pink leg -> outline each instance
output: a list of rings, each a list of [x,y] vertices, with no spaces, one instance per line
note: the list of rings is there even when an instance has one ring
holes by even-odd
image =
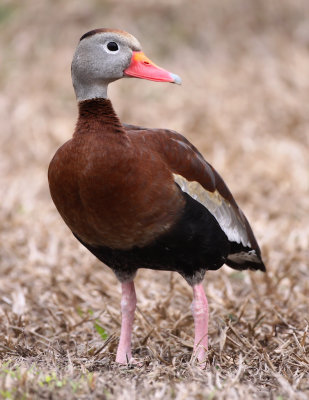
[[[134,282],[132,281],[130,282],[122,283],[122,298],[121,303],[122,317],[121,332],[120,339],[117,351],[116,362],[123,364],[126,364],[131,361],[132,357],[131,350],[131,339],[132,331],[134,316],[136,305],[136,295],[135,291]]]
[[[197,357],[198,361],[202,363],[205,362],[207,349],[208,349],[208,304],[207,300],[202,284],[198,284],[193,286],[193,294],[192,311],[194,319],[195,329],[194,353]]]

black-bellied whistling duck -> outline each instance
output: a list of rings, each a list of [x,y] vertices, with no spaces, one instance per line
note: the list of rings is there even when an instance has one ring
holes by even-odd
[[[194,351],[199,362],[205,363],[208,340],[208,306],[202,283],[206,270],[218,270],[224,263],[235,269],[265,270],[259,247],[249,224],[221,177],[186,138],[173,131],[161,129],[148,129],[121,123],[117,116],[107,95],[108,84],[123,77],[134,77],[163,82],[181,83],[179,77],[157,66],[145,56],[137,39],[124,31],[107,29],[96,29],[82,36],[75,52],[72,64],[72,78],[79,109],[79,117],[73,137],[58,150],[50,164],[48,173],[51,196],[61,216],[76,238],[93,254],[112,269],[122,285],[122,320],[120,340],[115,361],[122,363],[133,362],[131,351],[131,337],[136,301],[136,295],[133,280],[138,268],[175,271],[181,274],[193,289],[193,299],[192,308],[195,326]]]

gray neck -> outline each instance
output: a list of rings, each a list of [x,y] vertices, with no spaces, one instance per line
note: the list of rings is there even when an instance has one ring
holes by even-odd
[[[76,97],[78,102],[91,99],[98,98],[107,98],[107,91],[108,83],[106,82],[102,82],[95,84],[89,85],[89,83],[83,85],[79,83],[73,81]]]

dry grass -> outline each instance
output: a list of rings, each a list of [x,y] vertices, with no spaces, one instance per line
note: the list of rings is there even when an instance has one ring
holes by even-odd
[[[0,397],[21,399],[97,399],[267,399],[307,399],[309,395],[309,341],[308,336],[309,260],[309,79],[309,8],[306,0],[249,0],[143,1],[21,1],[2,1],[0,8],[0,86],[1,153],[0,162],[0,259],[1,265],[0,288]],[[195,143],[224,177],[253,226],[262,248],[268,273],[239,273],[227,268],[206,274],[205,285],[210,304],[210,337],[209,368],[202,372],[191,361],[193,322],[190,312],[191,292],[185,282],[177,275],[140,270],[136,281],[138,304],[134,332],[135,357],[146,360],[140,368],[117,367],[114,362],[120,319],[120,290],[114,276],[79,245],[61,221],[49,197],[46,175],[48,163],[58,146],[71,136],[76,117],[75,101],[70,79],[71,57],[78,38],[87,30],[101,26],[112,26],[130,31],[140,39],[147,54],[157,62],[183,77],[183,87],[132,80],[115,83],[110,92],[114,105],[124,122],[177,129]]]

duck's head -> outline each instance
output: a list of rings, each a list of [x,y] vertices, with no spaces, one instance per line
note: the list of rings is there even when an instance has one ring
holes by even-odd
[[[130,34],[124,31],[108,29],[97,29],[84,34],[81,38],[74,55],[72,63],[72,80],[76,95],[78,101],[95,98],[107,98],[107,87],[109,83],[124,77],[133,77],[162,82],[182,83],[180,77],[165,70],[157,66],[143,54],[140,44],[136,38]]]

